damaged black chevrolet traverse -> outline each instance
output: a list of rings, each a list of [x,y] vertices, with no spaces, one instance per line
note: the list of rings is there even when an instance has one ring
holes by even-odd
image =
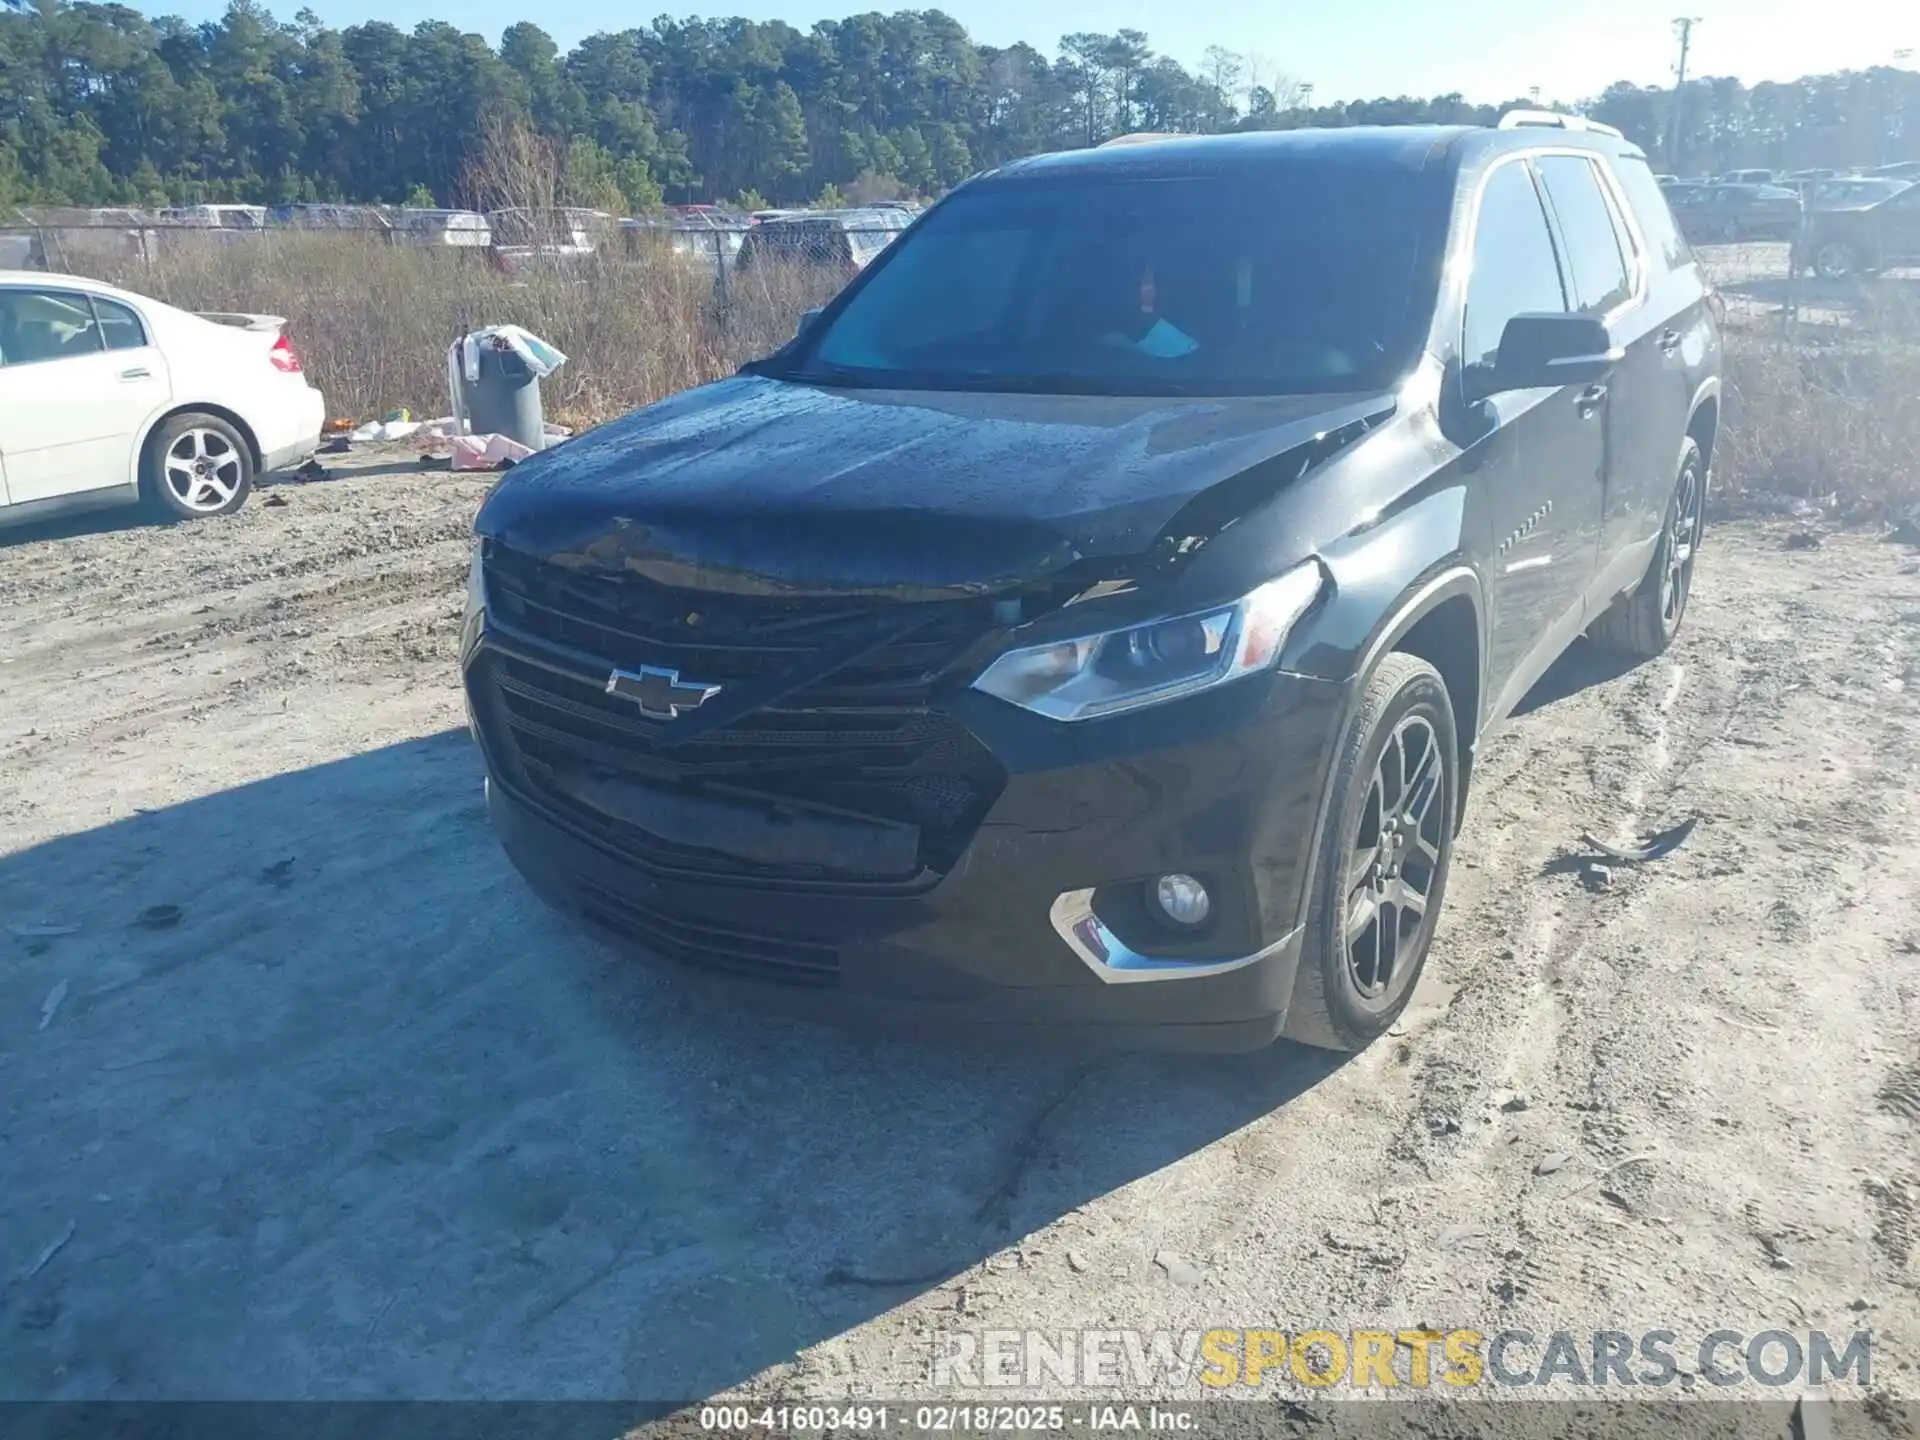
[[[1162,140],[1030,159],[976,178],[933,208],[775,355],[522,463],[481,510],[461,661],[494,824],[516,866],[553,902],[663,959],[823,1014],[911,1030],[1004,1027],[1049,1046],[1072,1036],[1212,1050],[1260,1047],[1280,1035],[1335,1049],[1365,1046],[1406,1006],[1432,941],[1478,745],[1577,635],[1643,656],[1667,647],[1687,607],[1720,408],[1715,304],[1640,151],[1601,126],[1530,112],[1487,128],[1351,129]]]

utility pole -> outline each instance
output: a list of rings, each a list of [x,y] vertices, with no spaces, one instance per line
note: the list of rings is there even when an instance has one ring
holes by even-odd
[[[1687,72],[1693,27],[1700,22],[1700,17],[1679,17],[1672,22],[1679,41],[1679,54],[1676,69],[1676,83],[1673,99],[1668,160],[1672,173],[1679,174],[1682,168],[1680,161],[1683,133],[1683,113]]]

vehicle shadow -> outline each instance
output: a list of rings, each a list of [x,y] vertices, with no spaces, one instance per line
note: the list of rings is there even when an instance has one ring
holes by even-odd
[[[477,759],[464,732],[447,732],[260,781],[0,855],[0,1068],[8,1101],[0,1113],[0,1255],[18,1278],[0,1291],[0,1398],[690,1398],[711,1394],[892,1309],[1013,1246],[1023,1253],[994,1263],[1063,1265],[1064,1238],[1029,1239],[1089,1203],[1232,1134],[1332,1074],[1338,1057],[1291,1048],[1222,1059],[985,1056],[865,1039],[715,1004],[579,930],[534,899],[504,860],[485,821]],[[1142,1237],[1076,1229],[1077,1242],[1108,1264],[1151,1266]]]
[[[1530,714],[1565,700],[1589,688],[1621,677],[1645,662],[1641,659],[1597,646],[1582,635],[1561,655],[1521,700],[1512,713],[1515,718]]]
[[[38,542],[57,541],[90,535],[146,528],[160,524],[140,506],[131,504],[80,512],[39,520],[0,527],[0,550]]]

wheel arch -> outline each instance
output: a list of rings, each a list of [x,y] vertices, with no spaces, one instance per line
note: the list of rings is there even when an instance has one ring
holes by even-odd
[[[1703,461],[1710,475],[1713,456],[1721,421],[1721,401],[1722,383],[1717,376],[1702,380],[1693,397],[1684,436],[1694,441],[1701,451]]]
[[[1358,669],[1361,684],[1387,653],[1410,653],[1432,664],[1446,684],[1454,716],[1460,783],[1460,802],[1456,807],[1456,826],[1464,810],[1480,731],[1485,689],[1485,630],[1483,592],[1478,573],[1461,563],[1450,565],[1409,588],[1384,619],[1367,646]]]
[[[247,446],[253,472],[257,477],[263,465],[263,455],[258,438],[253,429],[239,413],[225,406],[207,402],[185,402],[172,405],[151,419],[141,433],[133,454],[132,479],[136,485],[144,484],[145,472],[152,442],[163,426],[172,419],[187,415],[205,415],[222,420],[234,428]]]

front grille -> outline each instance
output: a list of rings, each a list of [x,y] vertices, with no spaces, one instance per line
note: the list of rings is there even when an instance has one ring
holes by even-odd
[[[736,683],[803,666],[817,652],[844,644],[902,616],[902,607],[857,598],[760,596],[689,590],[663,585],[636,574],[579,570],[537,560],[490,541],[483,559],[489,604],[506,624],[524,635],[604,659],[611,667],[634,669],[643,664],[672,668],[711,684]],[[991,602],[979,598],[913,604],[914,628],[808,687],[793,703],[917,703],[924,700],[932,683],[994,625]]]
[[[719,926],[651,908],[633,899],[596,886],[583,884],[576,891],[581,912],[592,920],[641,943],[656,954],[690,967],[779,984],[811,988],[828,988],[838,983],[839,953],[831,945],[730,926]]]
[[[477,714],[493,750],[515,772],[507,778],[533,800],[644,867],[823,886],[913,886],[954,864],[1005,782],[1004,771],[963,725],[918,703],[940,668],[984,633],[970,601],[947,607],[908,637],[805,689],[727,725],[667,746],[662,723],[644,718],[632,700],[604,693],[606,670],[650,664],[679,668],[688,679],[725,686],[808,663],[817,650],[842,643],[851,626],[875,624],[873,603],[768,600],[678,592],[671,607],[649,583],[572,574],[492,546],[487,555],[488,601],[504,637],[526,655],[489,648],[473,670]],[[766,810],[919,828],[916,872],[866,876],[829,864],[766,863],[661,838],[576,799],[577,787],[564,782],[582,773]]]

